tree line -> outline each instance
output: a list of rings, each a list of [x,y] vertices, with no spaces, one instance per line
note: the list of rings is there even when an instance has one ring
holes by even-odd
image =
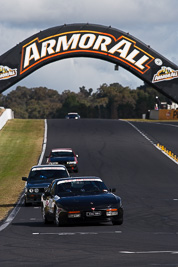
[[[6,95],[0,93],[0,106],[7,108],[11,108],[14,112],[15,118],[30,119],[35,119],[64,118],[68,112],[78,112],[82,118],[103,118],[107,119],[130,118],[141,118],[143,114],[147,113],[149,110],[154,109],[156,96],[158,96],[161,101],[166,101],[166,98],[148,85],[145,84],[135,89],[131,89],[128,87],[124,87],[118,83],[113,83],[109,85],[103,84],[94,92],[93,88],[87,89],[83,86],[79,88],[79,92],[76,93],[69,90],[65,90],[60,95],[57,90],[49,89],[45,87],[30,88],[19,86],[17,88]]]

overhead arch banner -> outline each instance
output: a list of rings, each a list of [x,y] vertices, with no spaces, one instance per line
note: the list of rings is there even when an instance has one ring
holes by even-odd
[[[172,100],[178,103],[178,66],[173,63],[130,34],[114,28],[99,25],[87,24],[71,24],[54,27],[44,30],[28,38],[0,56],[0,94],[4,91],[30,74],[45,65],[53,62],[57,60],[73,57],[87,57],[96,58],[107,61],[122,67],[129,71]],[[60,79],[60,74],[57,78]]]

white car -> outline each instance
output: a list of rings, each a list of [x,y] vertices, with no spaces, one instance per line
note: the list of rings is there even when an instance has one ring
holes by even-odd
[[[78,113],[72,112],[70,113],[68,113],[65,118],[68,119],[80,119],[80,115]]]

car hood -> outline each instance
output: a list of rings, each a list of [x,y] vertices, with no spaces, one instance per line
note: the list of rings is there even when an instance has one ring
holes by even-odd
[[[36,188],[44,188],[48,187],[51,183],[53,179],[48,179],[44,181],[42,180],[37,180],[28,182],[26,186],[29,188],[31,187]]]
[[[111,193],[101,193],[103,194],[91,195],[74,196],[70,197],[62,197],[58,200],[57,201],[58,204],[67,210],[74,210],[79,209],[79,210],[95,208],[106,208],[116,206],[118,203],[118,197]]]
[[[50,161],[53,162],[59,162],[57,161],[61,162],[72,161],[74,161],[74,157],[54,157],[50,158]]]

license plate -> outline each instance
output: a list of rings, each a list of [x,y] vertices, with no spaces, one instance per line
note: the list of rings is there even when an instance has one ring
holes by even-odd
[[[91,212],[86,212],[86,216],[89,217],[97,216],[101,216],[101,211],[93,211]]]

